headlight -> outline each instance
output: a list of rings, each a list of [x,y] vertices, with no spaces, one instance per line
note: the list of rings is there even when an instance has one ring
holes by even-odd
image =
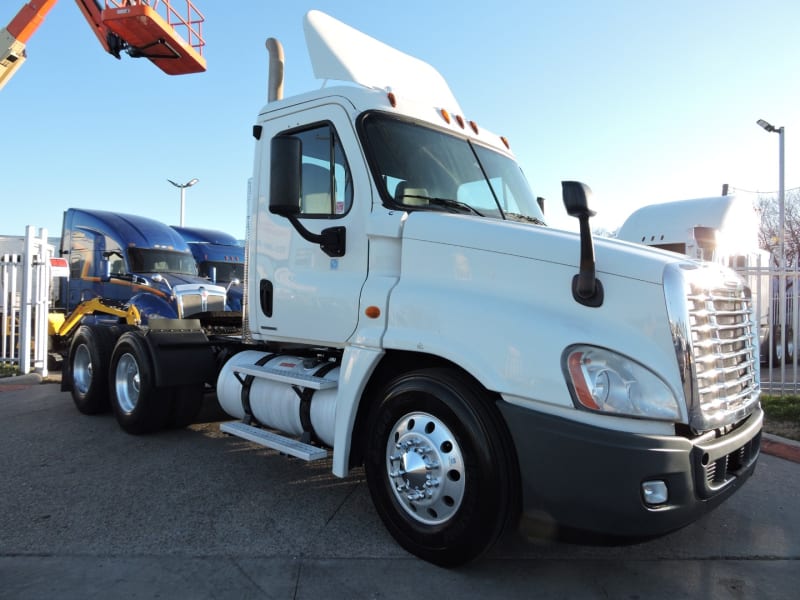
[[[644,418],[674,421],[680,420],[680,410],[678,401],[667,385],[651,371],[629,358],[606,349],[585,345],[568,347],[562,358],[565,376],[576,406],[597,412]]]

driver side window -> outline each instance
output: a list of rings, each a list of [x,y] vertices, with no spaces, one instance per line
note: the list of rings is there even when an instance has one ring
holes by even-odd
[[[292,136],[301,140],[302,146],[300,216],[316,218],[337,217],[346,214],[352,205],[353,190],[351,174],[340,142],[332,125],[325,124],[295,133]]]

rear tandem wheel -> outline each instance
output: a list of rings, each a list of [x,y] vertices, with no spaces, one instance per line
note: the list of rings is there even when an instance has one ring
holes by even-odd
[[[69,347],[67,376],[71,378],[71,394],[76,407],[81,413],[91,415],[109,411],[108,386],[108,371],[109,357],[113,348],[117,332],[106,326],[98,325],[81,325],[75,334]]]
[[[169,388],[156,388],[153,367],[149,350],[142,333],[138,331],[129,331],[122,335],[117,342],[112,353],[109,372],[109,392],[114,413],[121,428],[132,434],[152,433],[164,428],[169,417],[172,399]]]

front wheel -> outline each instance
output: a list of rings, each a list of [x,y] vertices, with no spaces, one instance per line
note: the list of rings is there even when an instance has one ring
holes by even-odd
[[[149,349],[140,332],[132,330],[122,335],[117,342],[111,357],[109,389],[112,407],[119,425],[128,433],[139,434],[155,432],[165,427],[170,412],[171,398],[167,390],[156,387]]]
[[[389,383],[372,413],[367,441],[365,468],[368,485],[376,509],[390,533],[408,551],[430,562],[443,566],[457,566],[475,558],[490,547],[517,515],[519,498],[519,480],[515,456],[506,427],[487,392],[477,383],[451,369],[427,369],[405,374]]]

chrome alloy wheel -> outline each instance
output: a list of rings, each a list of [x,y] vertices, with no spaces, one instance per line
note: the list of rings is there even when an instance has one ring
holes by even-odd
[[[427,413],[415,412],[404,416],[394,426],[387,442],[386,455],[386,467],[391,487],[398,502],[413,519],[425,525],[436,525],[446,522],[454,516],[461,506],[466,486],[466,475],[462,454],[453,434],[441,420]]]
[[[121,409],[126,413],[131,413],[135,409],[139,399],[140,389],[140,375],[138,363],[131,354],[127,353],[120,357],[115,373],[115,387],[117,400]]]
[[[93,374],[93,368],[90,351],[86,344],[82,344],[76,348],[72,365],[72,371],[73,385],[77,392],[85,395],[89,390],[91,385]]]

